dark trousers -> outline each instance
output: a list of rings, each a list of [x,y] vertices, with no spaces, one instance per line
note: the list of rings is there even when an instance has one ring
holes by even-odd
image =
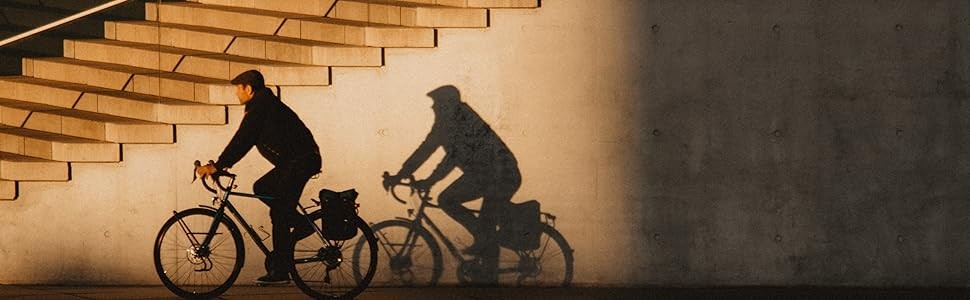
[[[496,174],[489,172],[483,174],[470,172],[463,175],[440,193],[438,197],[438,203],[442,210],[464,227],[474,236],[476,246],[484,250],[477,255],[483,260],[483,268],[476,281],[488,284],[496,283],[498,275],[497,271],[499,251],[496,228],[498,220],[509,206],[512,197],[521,185],[521,178],[518,172],[503,172]],[[462,204],[482,197],[481,209],[478,218],[467,208]]]
[[[290,229],[297,225],[299,221],[296,207],[306,184],[312,176],[320,172],[321,165],[319,155],[312,155],[305,159],[292,161],[278,165],[255,182],[253,189],[256,194],[274,197],[275,199],[262,201],[270,208],[270,215],[272,226],[272,233],[273,249],[266,259],[265,265],[268,273],[281,272],[286,274],[288,262],[292,261],[294,243],[292,239]]]

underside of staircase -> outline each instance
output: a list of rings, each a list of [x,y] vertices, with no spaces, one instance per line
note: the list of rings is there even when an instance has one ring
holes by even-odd
[[[538,8],[540,0],[340,0],[335,3],[331,0],[196,0],[187,2],[144,2],[145,20],[103,21],[103,38],[73,38],[59,39],[63,56],[23,58],[21,75],[0,77],[0,200],[14,200],[21,192],[18,181],[70,181],[72,163],[116,163],[122,160],[122,143],[174,143],[176,126],[227,125],[227,106],[238,104],[229,80],[242,71],[256,68],[264,74],[269,86],[326,86],[340,83],[340,78],[331,78],[331,67],[381,67],[384,63],[384,48],[431,48],[436,46],[436,28],[480,28],[489,27],[489,9]]]

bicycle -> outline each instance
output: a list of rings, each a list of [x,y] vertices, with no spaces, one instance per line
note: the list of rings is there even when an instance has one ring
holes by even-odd
[[[481,257],[465,258],[453,242],[447,238],[426,213],[427,208],[441,209],[438,205],[431,203],[430,190],[413,187],[414,177],[407,177],[387,188],[395,200],[403,204],[407,204],[406,200],[402,199],[394,189],[399,186],[409,187],[411,196],[416,194],[420,202],[415,209],[409,208],[408,213],[411,218],[400,217],[370,225],[378,238],[381,249],[379,260],[387,265],[373,279],[372,284],[382,286],[432,286],[437,284],[443,271],[442,254],[436,236],[458,263],[457,278],[460,284],[474,283],[485,262]],[[554,228],[556,217],[550,213],[542,212],[540,230],[539,245],[537,249],[515,250],[502,245],[497,264],[498,281],[499,285],[566,287],[570,285],[573,274],[573,252],[563,236]],[[360,252],[355,250],[355,257],[364,253],[363,248],[359,248]],[[385,171],[384,178],[389,178],[389,174]],[[474,209],[473,213],[481,213]]]
[[[236,174],[221,170],[210,176],[219,189],[212,188],[203,177],[202,185],[213,194],[211,206],[205,205],[180,211],[173,211],[174,215],[165,222],[159,232],[154,245],[154,263],[156,271],[166,288],[182,298],[213,298],[227,291],[237,278],[245,262],[245,251],[240,231],[234,220],[241,224],[260,250],[267,256],[270,252],[257,233],[230,202],[230,196],[264,199],[273,199],[266,196],[234,192]],[[294,261],[288,266],[291,278],[302,292],[314,298],[339,299],[351,299],[368,287],[374,275],[377,263],[377,242],[372,230],[365,221],[355,215],[351,221],[359,232],[357,241],[325,239],[323,218],[324,206],[320,200],[311,199],[314,205],[307,207],[298,204],[300,220],[309,223],[312,233],[305,227],[294,232]],[[342,252],[351,248],[355,249],[355,256],[349,261],[350,255]],[[228,185],[223,185],[222,178],[228,178]],[[196,169],[201,164],[196,160]],[[312,213],[307,210],[317,208]]]

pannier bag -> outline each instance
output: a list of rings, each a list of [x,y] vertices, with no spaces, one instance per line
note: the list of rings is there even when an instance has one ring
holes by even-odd
[[[356,201],[358,194],[354,189],[347,190],[342,192],[337,192],[325,189],[322,189],[319,193],[322,208],[321,208],[323,224],[322,228],[322,232],[325,238],[331,240],[347,240],[352,238],[357,235],[358,230],[355,223],[358,205]]]
[[[534,250],[539,248],[541,226],[539,201],[531,200],[523,203],[515,203],[511,204],[499,223],[498,237],[501,246],[514,250],[522,250],[520,251]]]

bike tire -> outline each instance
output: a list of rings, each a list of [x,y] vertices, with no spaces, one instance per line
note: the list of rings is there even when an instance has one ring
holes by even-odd
[[[294,249],[294,262],[291,276],[298,288],[306,294],[317,299],[351,299],[361,293],[369,286],[377,267],[377,241],[372,230],[362,218],[356,217],[354,222],[359,231],[358,236],[346,241],[331,241],[326,242],[317,234],[313,234],[296,242]],[[357,256],[343,255],[352,249],[354,253],[367,251],[365,255]],[[317,213],[311,220],[316,224],[322,215]],[[330,282],[326,282],[325,277],[336,271]],[[351,257],[349,264],[344,258]],[[327,266],[336,266],[328,271]]]
[[[502,248],[500,256],[500,269],[515,268],[519,271],[508,274],[500,274],[499,281],[500,285],[530,287],[568,287],[573,277],[573,266],[574,260],[573,251],[561,233],[547,224],[543,224],[540,231],[539,249],[524,251],[514,251]],[[507,253],[514,253],[516,261],[505,260]]]
[[[210,299],[220,295],[230,288],[238,276],[245,261],[245,252],[242,236],[236,225],[224,215],[216,233],[232,239],[230,243],[224,239],[214,238],[211,243],[211,255],[198,256],[198,248],[190,241],[189,232],[197,240],[201,241],[208,232],[217,212],[208,209],[200,208],[192,208],[177,213],[166,221],[156,237],[153,252],[155,269],[164,286],[179,297],[190,299]],[[216,260],[223,262],[231,262],[231,268],[219,267],[212,262]],[[212,266],[209,270],[203,272],[207,259]],[[182,269],[187,265],[190,269]],[[189,233],[184,231],[187,226]]]
[[[383,265],[375,275],[371,285],[385,287],[424,287],[436,285],[440,278],[443,268],[441,251],[434,236],[416,222],[403,220],[387,220],[372,226],[380,246],[378,261]],[[414,242],[409,243],[404,240],[413,233]],[[415,250],[421,251],[415,255]]]
[[[476,285],[480,284],[491,285],[495,284],[508,287],[568,287],[573,277],[573,251],[563,236],[554,228],[544,223],[540,229],[539,244],[538,249],[524,250],[514,250],[503,247],[499,249],[498,264],[492,279],[482,273],[482,268],[479,264],[483,263],[483,257],[461,262],[457,271],[458,283],[464,285]]]

